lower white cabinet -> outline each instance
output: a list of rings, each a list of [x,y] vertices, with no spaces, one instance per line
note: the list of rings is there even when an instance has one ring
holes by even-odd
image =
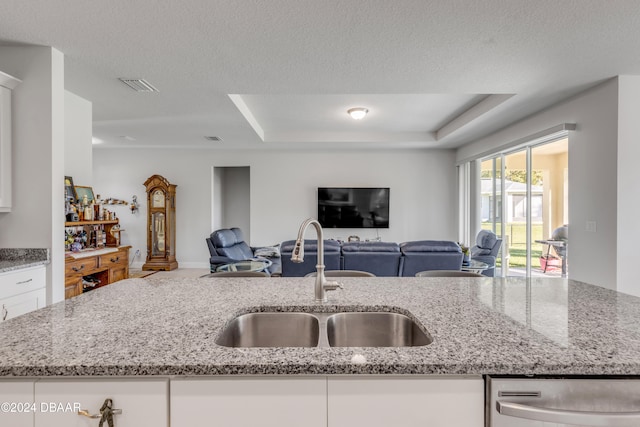
[[[12,318],[46,306],[46,273],[45,266],[38,266],[2,273],[0,273],[0,322],[11,319]]]
[[[484,383],[481,377],[466,378],[452,377],[382,377],[360,377],[356,376],[334,377],[245,377],[171,380],[171,427],[185,427],[199,425],[214,417],[216,425],[242,427],[266,426],[345,427],[363,426],[372,427],[449,427],[453,426],[480,427],[484,426]]]
[[[374,377],[328,377],[328,427],[352,427],[357,426],[378,427],[451,427],[455,426],[474,427],[484,427],[484,381],[481,377],[468,378],[446,377],[448,378],[407,376],[390,378]]]
[[[114,425],[118,427],[138,427],[142,426],[165,427],[220,426],[247,427],[352,427],[356,426],[379,427],[450,427],[454,426],[479,427],[484,426],[484,383],[482,377],[378,376],[318,376],[300,377],[290,376],[276,377],[270,376],[252,377],[235,376],[227,377],[154,378],[150,377],[111,379],[94,378],[70,379],[0,380],[0,426],[25,427],[93,427],[98,426],[100,410],[106,398],[112,399],[114,409],[122,411],[114,415]],[[79,410],[98,419],[77,414]]]
[[[112,399],[114,409],[119,409],[122,413],[114,415],[114,426],[121,427],[138,427],[143,426],[168,427],[168,379],[157,379],[143,378],[145,379],[91,380],[71,380],[56,379],[35,381],[35,402],[37,410],[35,414],[35,427],[96,427],[99,422],[99,417],[94,419],[78,414],[78,409],[85,410],[90,415],[100,415],[100,409],[107,398]],[[105,421],[103,427],[109,426]]]
[[[189,427],[206,425],[244,427],[327,427],[326,377],[238,377],[200,379],[196,378],[171,380],[171,427]]]
[[[15,381],[0,381],[0,426],[23,427],[34,427],[34,381],[27,381],[17,380]]]

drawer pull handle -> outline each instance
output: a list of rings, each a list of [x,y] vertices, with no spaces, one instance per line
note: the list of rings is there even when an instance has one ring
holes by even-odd
[[[85,267],[85,265],[83,264],[81,265],[79,266],[81,267],[72,267],[72,269],[74,272],[78,272],[82,271]]]
[[[122,410],[112,408],[113,403],[111,398],[107,398],[100,409],[99,414],[91,414],[88,410],[82,409],[78,411],[78,415],[84,416],[93,419],[100,419],[100,427],[106,421],[109,427],[113,427],[113,415],[122,414]]]
[[[607,412],[579,411],[531,406],[512,402],[496,401],[496,408],[497,412],[503,415],[537,421],[570,425],[599,426],[626,426],[637,425],[640,418],[640,412]]]
[[[112,258],[109,260],[113,263],[115,263],[119,261],[119,256],[118,256],[114,258]]]
[[[30,282],[34,280],[31,278],[23,281],[21,281],[16,283],[17,285],[29,283]]]

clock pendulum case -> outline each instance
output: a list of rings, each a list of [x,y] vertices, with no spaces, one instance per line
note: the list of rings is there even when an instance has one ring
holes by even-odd
[[[141,270],[163,270],[167,271],[179,268],[175,256],[175,201],[176,185],[170,183],[163,177],[159,175],[153,175],[146,180],[144,184],[146,188],[147,196],[147,259]]]

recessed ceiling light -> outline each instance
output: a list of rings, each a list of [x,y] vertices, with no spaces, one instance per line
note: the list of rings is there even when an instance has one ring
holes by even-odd
[[[92,144],[96,145],[97,144],[101,144],[105,141],[101,139],[96,137],[92,137]]]
[[[364,118],[368,112],[369,111],[367,108],[361,107],[357,107],[347,110],[347,112],[354,120],[360,120]]]
[[[128,141],[135,141],[136,139],[130,136],[126,135],[121,135],[120,138],[121,138]]]

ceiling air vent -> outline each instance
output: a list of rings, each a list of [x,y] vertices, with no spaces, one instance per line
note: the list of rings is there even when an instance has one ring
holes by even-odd
[[[149,83],[143,79],[136,79],[120,78],[119,80],[121,81],[132,89],[138,92],[160,92],[156,88]]]
[[[217,136],[205,136],[204,138],[210,141],[222,142],[222,138]]]

